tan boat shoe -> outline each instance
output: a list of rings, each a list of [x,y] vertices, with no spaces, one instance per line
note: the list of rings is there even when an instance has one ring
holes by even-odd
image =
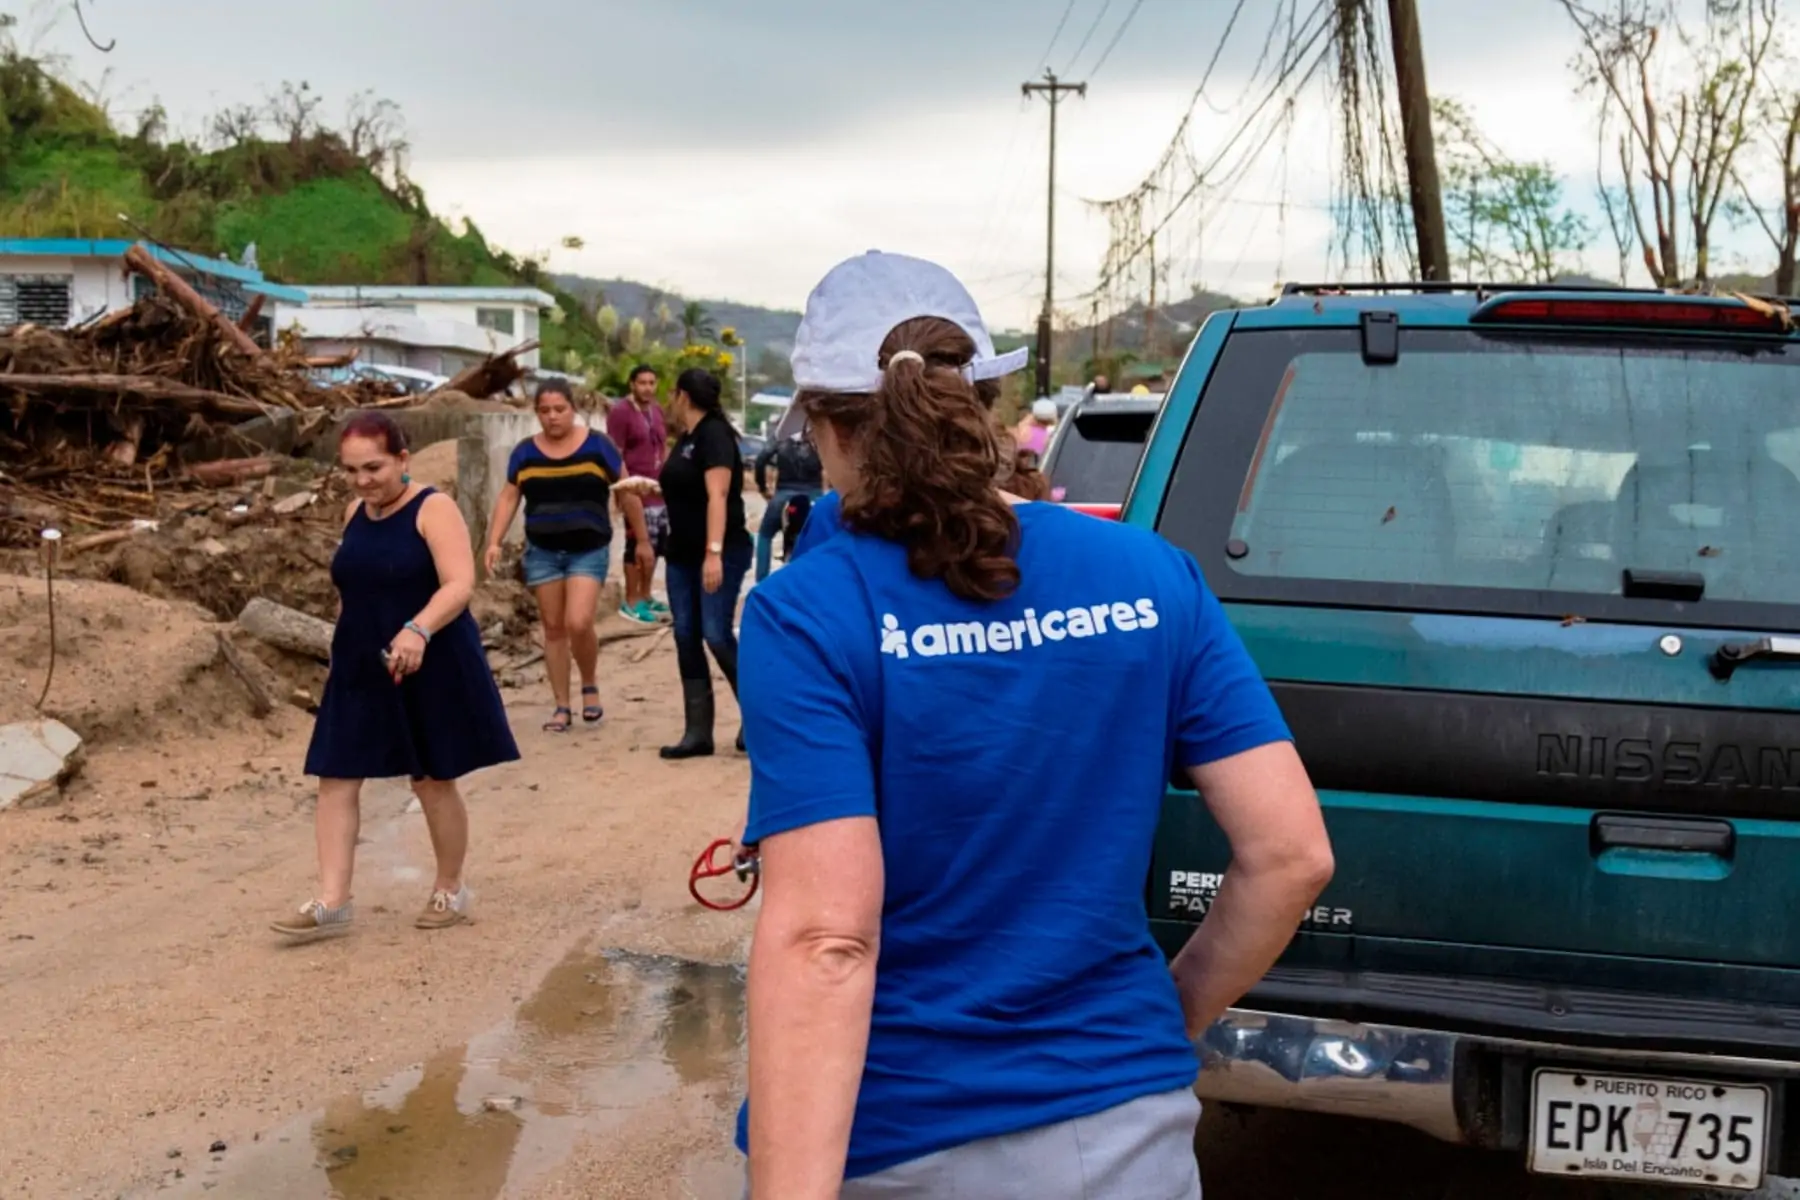
[[[472,895],[465,883],[455,894],[439,890],[433,892],[426,906],[415,921],[415,928],[430,930],[445,929],[468,921]]]
[[[298,944],[344,935],[351,931],[353,919],[353,904],[347,901],[336,909],[328,909],[316,898],[301,906],[296,915],[271,922],[271,929]]]

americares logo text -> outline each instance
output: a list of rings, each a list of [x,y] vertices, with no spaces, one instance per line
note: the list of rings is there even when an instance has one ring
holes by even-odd
[[[1012,653],[1068,640],[1153,630],[1160,625],[1160,617],[1151,598],[1128,602],[1120,601],[1046,612],[1040,616],[1035,609],[1026,609],[1021,619],[1005,621],[924,624],[909,631],[902,628],[895,614],[884,614],[881,635],[881,653],[904,659],[914,656],[932,658],[959,655]]]

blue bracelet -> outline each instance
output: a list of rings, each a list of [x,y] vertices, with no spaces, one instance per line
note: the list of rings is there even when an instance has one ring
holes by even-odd
[[[410,630],[418,634],[428,645],[432,635],[424,627],[414,620],[409,620],[403,625],[403,629]]]

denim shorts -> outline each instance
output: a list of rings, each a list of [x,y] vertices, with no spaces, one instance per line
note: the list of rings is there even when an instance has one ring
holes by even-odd
[[[528,542],[523,557],[523,568],[527,587],[532,588],[561,581],[572,576],[580,576],[604,582],[609,573],[611,546],[581,551],[564,551],[544,549]]]

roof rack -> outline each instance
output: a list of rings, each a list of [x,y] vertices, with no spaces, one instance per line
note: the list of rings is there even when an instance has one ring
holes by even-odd
[[[1472,292],[1478,295],[1527,292],[1671,294],[1660,288],[1597,284],[1520,283],[1460,281],[1364,281],[1339,283],[1316,283],[1290,282],[1282,285],[1280,296],[1344,294],[1374,294],[1407,292],[1429,294]]]

